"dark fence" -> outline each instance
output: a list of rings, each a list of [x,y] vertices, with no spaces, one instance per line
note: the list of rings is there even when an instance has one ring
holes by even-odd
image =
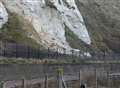
[[[50,58],[54,59],[61,58],[65,59],[66,58],[70,58],[68,59],[73,58],[88,59],[118,59],[120,58],[120,54],[118,53],[119,54],[113,53],[103,52],[91,51],[91,56],[87,56],[87,53],[86,54],[83,52],[87,52],[88,51],[87,50],[82,52],[80,51],[71,50],[71,55],[68,55],[66,49],[64,49],[64,48],[60,50],[58,49],[54,50],[54,51],[49,48],[48,49],[44,49],[44,50],[40,48],[34,48],[27,45],[20,44],[16,43],[4,42],[0,41],[0,56],[7,57],[12,57],[19,58],[17,57],[25,58],[29,58],[27,59],[31,58],[40,59],[46,58]],[[58,53],[61,51],[63,53]]]
[[[66,54],[65,53],[61,54],[57,52],[59,51],[54,51],[54,52],[48,48],[48,49],[34,48],[30,46],[22,44],[6,42],[0,42],[0,56],[7,57],[12,57],[19,58],[17,57],[26,58],[34,58],[38,59],[47,58],[52,58],[50,57],[55,58],[61,56],[65,56]]]
[[[52,70],[52,71],[48,73],[45,70],[44,74],[38,74],[42,76],[40,77],[32,77],[29,79],[28,79],[24,77],[17,80],[4,80],[0,82],[1,88],[83,88],[83,87],[80,86],[83,85],[85,86],[85,88],[119,88],[120,86],[120,71],[118,67],[118,70],[114,71],[109,67],[101,68],[95,68],[89,67],[85,68],[80,67],[76,68],[79,70],[73,69],[75,68],[70,68],[66,70],[66,69],[62,67],[58,67],[53,69]],[[50,67],[48,67],[47,70],[48,71],[48,68],[50,71]],[[29,75],[29,72],[28,73]]]

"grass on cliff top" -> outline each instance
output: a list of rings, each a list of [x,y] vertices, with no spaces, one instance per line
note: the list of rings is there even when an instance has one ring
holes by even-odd
[[[25,21],[23,17],[20,16],[15,13],[13,13],[9,12],[9,17],[8,21],[0,30],[0,40],[4,41],[15,42],[22,44],[28,45],[32,47],[36,47],[40,45],[36,43],[36,41],[29,37],[28,36],[28,31],[31,30],[29,29],[34,30],[32,26],[31,25],[26,22],[28,21]]]

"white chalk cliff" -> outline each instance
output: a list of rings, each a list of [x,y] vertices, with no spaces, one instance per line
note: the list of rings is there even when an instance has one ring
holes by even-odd
[[[2,2],[3,2],[6,8],[11,11],[17,13],[22,16],[29,21],[30,21],[34,28],[37,33],[42,41],[42,43],[47,47],[56,48],[60,48],[73,49],[68,45],[70,44],[66,41],[65,32],[65,24],[76,36],[87,44],[91,44],[91,40],[89,36],[88,32],[85,25],[81,14],[76,5],[74,0],[0,0]],[[7,22],[8,17],[5,9],[1,2],[0,5],[0,26],[6,22]],[[1,21],[1,16],[2,18],[3,21]]]
[[[3,4],[0,2],[0,29],[4,23],[5,24],[8,20],[8,14]]]

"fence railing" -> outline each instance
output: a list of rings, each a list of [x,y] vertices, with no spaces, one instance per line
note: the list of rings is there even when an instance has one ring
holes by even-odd
[[[117,53],[100,52],[92,51],[90,52],[91,56],[87,56],[87,50],[82,52],[82,51],[77,52],[73,50],[71,50],[71,54],[67,54],[67,50],[65,49],[61,49],[61,51],[64,53],[60,53],[60,50],[56,49],[55,51],[54,49],[54,51],[49,48],[48,49],[44,49],[44,50],[40,48],[35,48],[25,45],[16,43],[4,42],[0,41],[0,56],[8,57],[12,57],[19,58],[17,57],[26,58],[33,58],[38,59],[47,58],[51,58],[55,59],[60,58],[73,58],[88,59],[94,59],[92,60],[97,59],[119,59],[120,57],[120,53],[116,54]]]
[[[88,70],[80,69],[79,72],[70,73],[68,74],[69,73],[64,73],[64,69],[60,68],[59,70],[59,68],[57,69],[55,74],[50,75],[47,73],[46,73],[41,77],[43,78],[37,78],[39,77],[28,79],[25,78],[25,77],[19,80],[9,80],[3,81],[0,83],[1,87],[2,88],[72,88],[70,87],[75,88],[83,88],[84,85],[84,88],[89,88],[87,87],[92,88],[119,88],[120,86],[120,74],[116,74],[112,73],[112,71],[96,69],[90,69]]]

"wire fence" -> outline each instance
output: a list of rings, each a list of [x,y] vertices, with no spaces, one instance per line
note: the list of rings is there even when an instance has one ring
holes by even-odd
[[[66,55],[64,54],[59,54],[58,52],[54,52],[52,51],[48,48],[49,49],[43,49],[45,50],[38,48],[34,48],[26,45],[15,43],[1,42],[0,43],[0,56],[8,57],[12,57],[19,58],[17,57],[26,58],[34,58],[39,59],[49,57],[49,58],[52,57],[56,57],[62,55]]]
[[[1,81],[0,85],[1,87],[2,88],[119,88],[120,86],[120,70],[114,71],[110,69],[100,68],[89,68],[85,69],[83,68],[79,68],[79,72],[78,70],[73,72],[72,71],[66,72],[64,71],[66,70],[61,67],[59,67],[55,69],[54,68],[53,72],[49,73],[48,72],[44,72],[44,73],[40,78],[38,77],[34,77],[30,79],[26,79],[25,77],[18,80],[11,80]]]
[[[52,49],[48,48],[49,49],[44,49],[44,50],[40,48],[35,48],[25,45],[16,43],[4,42],[0,41],[0,56],[8,57],[12,57],[19,58],[17,57],[25,58],[29,58],[27,59],[31,58],[40,59],[47,58],[51,58],[56,59],[61,58],[65,59],[66,58],[73,58],[88,59],[94,59],[92,60],[97,59],[118,59],[120,58],[120,54],[104,52],[90,51],[91,56],[87,56],[87,54],[88,50],[84,51],[82,51],[76,52],[75,50],[71,50],[71,55],[67,54],[67,50],[63,48],[62,50],[61,48],[61,51],[64,53],[60,53],[60,50],[58,49],[57,49],[53,51]]]

